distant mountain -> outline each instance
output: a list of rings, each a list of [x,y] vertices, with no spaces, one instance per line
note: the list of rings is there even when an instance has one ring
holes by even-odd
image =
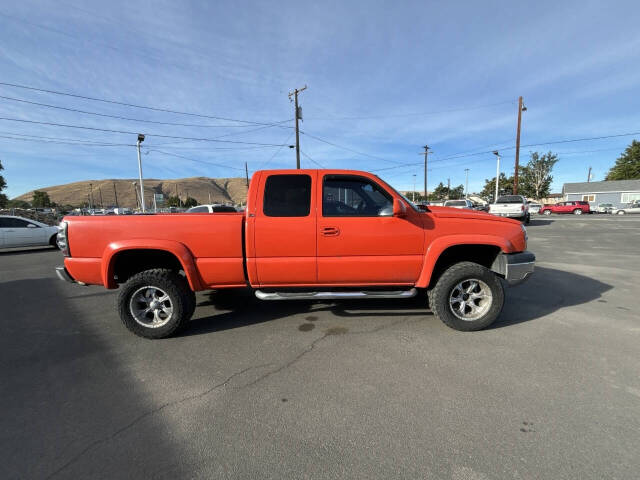
[[[242,204],[246,203],[247,188],[245,178],[220,178],[194,177],[189,178],[165,180],[149,179],[144,179],[144,185],[145,203],[148,207],[153,205],[153,193],[162,193],[165,197],[178,195],[184,200],[189,196],[195,198],[199,204],[210,203],[225,203]],[[78,207],[87,203],[89,194],[93,192],[93,205],[115,206],[117,197],[117,204],[121,207],[136,208],[137,202],[133,182],[138,183],[138,179],[109,179],[107,180],[89,180],[42,188],[37,190],[47,192],[51,200],[60,205],[72,205]],[[31,203],[34,191],[30,191],[15,198]]]

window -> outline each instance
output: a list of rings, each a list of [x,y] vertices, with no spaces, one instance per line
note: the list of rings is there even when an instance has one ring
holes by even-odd
[[[632,203],[635,201],[639,201],[640,199],[640,193],[622,193],[621,199],[621,203]]]
[[[308,216],[310,212],[311,196],[311,177],[308,175],[302,175],[291,174],[287,175],[272,175],[268,177],[265,186],[263,212],[266,216],[275,217],[303,217]]]
[[[219,206],[213,206],[212,209],[214,213],[226,213],[237,212],[237,210],[232,206],[225,205],[221,205]]]
[[[521,196],[517,195],[505,195],[507,196],[502,196],[498,197],[498,199],[496,203],[515,204],[521,204],[525,203],[525,202]]]
[[[364,177],[341,175],[331,175],[324,177],[322,214],[326,217],[360,217],[389,216],[393,215],[393,201],[392,196],[374,182]]]
[[[445,206],[449,206],[453,207],[456,206],[465,207],[468,205],[467,204],[465,200],[453,200],[451,201],[447,201],[445,202]]]
[[[210,211],[209,210],[207,206],[200,206],[196,207],[193,207],[188,210],[187,213],[207,213]]]
[[[582,197],[582,201],[590,202],[594,202],[595,200],[595,195],[583,195]]]
[[[17,218],[6,217],[0,219],[0,228],[26,228],[30,225],[34,225],[34,227],[38,227],[31,223],[21,219]]]

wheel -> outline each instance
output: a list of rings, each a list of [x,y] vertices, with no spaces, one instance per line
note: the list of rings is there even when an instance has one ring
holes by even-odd
[[[128,329],[138,336],[151,339],[166,338],[176,333],[187,324],[195,309],[195,294],[190,288],[186,279],[175,272],[167,269],[154,269],[141,272],[129,278],[125,284],[121,286],[120,293],[118,297],[118,308],[121,320]]]
[[[573,212],[574,215],[582,215],[583,213],[584,212],[580,209],[575,209]]]
[[[530,214],[527,214],[524,220],[524,223],[527,225],[531,224],[530,223]]]
[[[545,210],[543,213],[548,216],[551,215],[551,211],[549,210]]]
[[[622,210],[621,210],[616,213],[619,215],[623,215],[626,213]]]
[[[485,328],[495,321],[502,309],[504,301],[504,292],[502,284],[497,276],[484,266],[471,262],[461,262],[451,266],[440,276],[435,285],[428,293],[430,307],[435,316],[448,326],[458,331],[475,331]]]
[[[52,236],[49,241],[49,245],[58,249],[57,240],[57,234],[56,234]]]

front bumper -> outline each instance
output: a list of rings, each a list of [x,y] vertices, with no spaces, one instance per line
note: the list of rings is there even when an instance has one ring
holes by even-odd
[[[57,275],[59,279],[70,283],[76,283],[76,282],[71,276],[64,266],[57,266],[59,267],[55,267],[55,270]]]
[[[511,285],[516,285],[526,280],[533,272],[535,268],[535,255],[531,252],[526,251],[518,253],[506,254],[502,253],[497,256],[490,269],[504,277],[507,282]]]

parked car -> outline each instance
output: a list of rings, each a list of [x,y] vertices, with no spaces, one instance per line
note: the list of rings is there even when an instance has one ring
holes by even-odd
[[[591,213],[590,206],[588,202],[584,201],[567,201],[563,202],[560,202],[554,205],[545,205],[541,208],[539,212],[540,214],[549,215],[552,213],[562,214],[567,213],[578,215]]]
[[[222,213],[237,212],[237,209],[234,207],[229,205],[215,204],[208,204],[206,205],[200,205],[193,207],[189,208],[185,213]]]
[[[421,294],[435,316],[455,330],[472,331],[488,327],[500,314],[504,302],[503,282],[520,283],[534,271],[535,256],[527,250],[526,227],[511,220],[472,211],[430,206],[428,212],[420,211],[376,175],[356,170],[293,170],[258,171],[253,174],[248,193],[248,204],[245,215],[147,215],[139,216],[65,217],[61,223],[58,243],[64,256],[64,265],[55,270],[62,280],[120,289],[118,312],[125,326],[135,334],[148,338],[164,338],[186,326],[196,307],[195,291],[251,287],[260,300],[389,298],[399,300]]]
[[[538,214],[541,208],[542,208],[542,204],[541,204],[534,202],[530,202],[528,203],[529,209],[529,213],[532,214]]]
[[[49,226],[43,223],[22,217],[12,216],[0,216],[0,248],[28,247],[35,246],[45,246],[47,245],[56,246],[56,237],[58,230],[58,226]]]
[[[619,215],[632,214],[640,214],[640,201],[635,201],[637,202],[632,203],[625,207],[621,208],[613,209],[611,213]]]
[[[515,218],[527,224],[530,222],[530,215],[528,205],[526,198],[520,195],[505,195],[497,198],[497,201],[489,206],[489,213],[495,215],[505,217]]]
[[[465,199],[461,199],[459,200],[449,200],[445,201],[444,205],[445,207],[449,207],[461,209],[466,209],[473,210],[474,208],[473,203],[470,201]]]
[[[593,210],[593,213],[604,213],[608,214],[613,212],[614,206],[612,203],[601,203],[596,206],[595,210]]]

